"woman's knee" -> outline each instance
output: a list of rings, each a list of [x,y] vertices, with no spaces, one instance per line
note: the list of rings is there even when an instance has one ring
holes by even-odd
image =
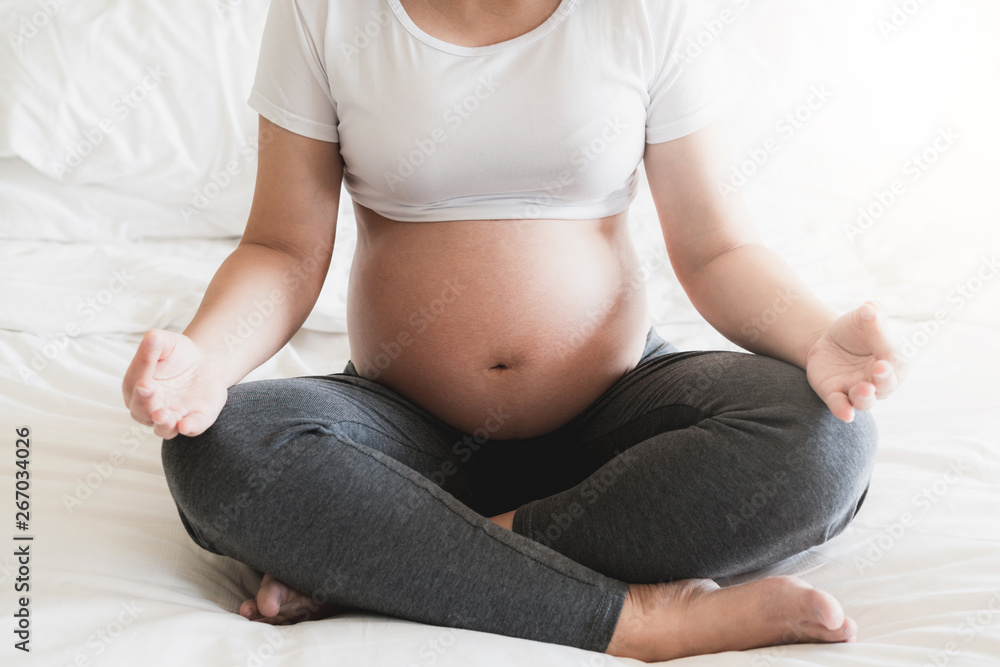
[[[836,418],[812,388],[802,369],[777,360],[757,357],[752,361],[758,367],[755,406],[744,415],[752,422],[746,428],[757,435],[752,446],[760,451],[760,472],[780,494],[790,523],[800,526],[817,543],[827,540],[843,530],[856,513],[865,494],[874,465],[878,443],[877,429],[871,413],[858,411],[850,424]]]
[[[179,435],[161,443],[161,458],[167,484],[186,528],[197,544],[214,551],[218,550],[208,546],[232,529],[240,530],[242,525],[250,523],[254,499],[266,495],[273,482],[290,463],[289,458],[275,455],[282,445],[310,427],[300,421],[297,425],[272,421],[262,403],[266,398],[266,388],[255,383],[231,386],[228,400],[216,421],[201,434],[194,436]]]
[[[217,553],[222,553],[214,544],[215,536],[226,530],[244,508],[237,494],[233,493],[229,484],[222,481],[230,477],[231,472],[222,462],[236,460],[234,455],[220,456],[221,451],[229,446],[227,439],[217,437],[213,431],[196,436],[179,435],[172,439],[162,441],[161,456],[166,481],[184,527],[195,543],[204,548]]]
[[[162,440],[161,455],[165,475],[173,491],[176,486],[204,486],[210,483],[210,477],[220,475],[219,465],[242,458],[248,450],[247,444],[256,436],[260,435],[258,425],[252,423],[252,414],[240,398],[242,384],[230,388],[227,401],[214,423],[200,434],[193,436],[178,434],[174,438]]]
[[[179,484],[203,484],[210,480],[216,484],[238,477],[245,484],[247,476],[273,465],[277,454],[281,453],[286,445],[301,435],[329,425],[316,404],[317,392],[305,378],[292,378],[248,382],[230,387],[226,403],[214,423],[198,436],[179,435],[163,442],[162,452],[165,474]]]
[[[837,419],[808,382],[805,371],[795,366],[773,359],[759,358],[764,364],[764,372],[760,373],[755,389],[761,397],[754,416],[764,423],[774,426],[772,433],[779,436],[786,451],[785,456],[791,463],[799,460],[821,467],[833,467],[842,471],[869,472],[877,447],[877,429],[870,413],[858,411],[850,424]]]
[[[795,406],[781,467],[787,475],[791,509],[811,546],[828,540],[843,531],[859,510],[867,490],[874,466],[878,444],[877,428],[871,413],[858,411],[850,424],[835,418],[825,404],[817,398]]]

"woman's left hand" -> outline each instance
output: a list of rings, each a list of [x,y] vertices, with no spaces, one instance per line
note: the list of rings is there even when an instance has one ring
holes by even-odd
[[[809,383],[837,418],[847,422],[853,421],[855,410],[867,410],[875,404],[876,400],[885,398],[892,393],[902,379],[902,361],[889,338],[883,316],[874,302],[867,302],[861,307],[840,317],[812,344],[806,356],[806,372]]]

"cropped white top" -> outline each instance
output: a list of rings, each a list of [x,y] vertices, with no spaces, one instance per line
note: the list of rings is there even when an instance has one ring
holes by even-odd
[[[621,213],[635,197],[638,167],[647,144],[668,141],[693,132],[719,116],[729,106],[724,66],[717,45],[698,49],[684,0],[563,0],[549,20],[521,37],[486,47],[460,47],[432,37],[413,24],[398,0],[272,0],[249,104],[264,117],[289,131],[319,140],[339,143],[345,166],[345,187],[355,201],[390,219],[406,222],[489,219],[594,219]]]

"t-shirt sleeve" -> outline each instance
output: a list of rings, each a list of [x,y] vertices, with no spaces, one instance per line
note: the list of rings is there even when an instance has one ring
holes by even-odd
[[[323,33],[326,25],[326,2],[313,0],[272,0],[267,14],[255,78],[248,101],[249,106],[265,118],[290,131],[310,138],[331,142],[339,142],[338,121],[336,105],[331,93],[325,65]]]
[[[647,108],[646,143],[660,143],[679,138],[698,130],[724,114],[734,101],[732,79],[719,39],[690,6],[695,4],[686,0],[649,0],[657,8],[649,13],[654,67],[653,78],[648,83],[649,104]],[[712,26],[726,25],[720,21]]]

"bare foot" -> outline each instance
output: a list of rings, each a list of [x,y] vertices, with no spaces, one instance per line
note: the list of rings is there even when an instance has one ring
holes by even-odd
[[[510,531],[513,531],[513,518],[516,510],[488,518],[493,522],[502,527]]]
[[[725,588],[721,588],[710,579],[691,579],[659,584],[631,584],[607,654],[647,661],[660,661],[689,656],[793,643],[853,642],[856,636],[856,623],[846,617],[840,604],[829,594],[815,589],[798,577],[776,576]]]
[[[290,624],[310,620],[318,620],[348,611],[347,608],[319,601],[295,590],[266,573],[256,597],[244,601],[239,610],[240,615],[251,620],[276,625]]]

